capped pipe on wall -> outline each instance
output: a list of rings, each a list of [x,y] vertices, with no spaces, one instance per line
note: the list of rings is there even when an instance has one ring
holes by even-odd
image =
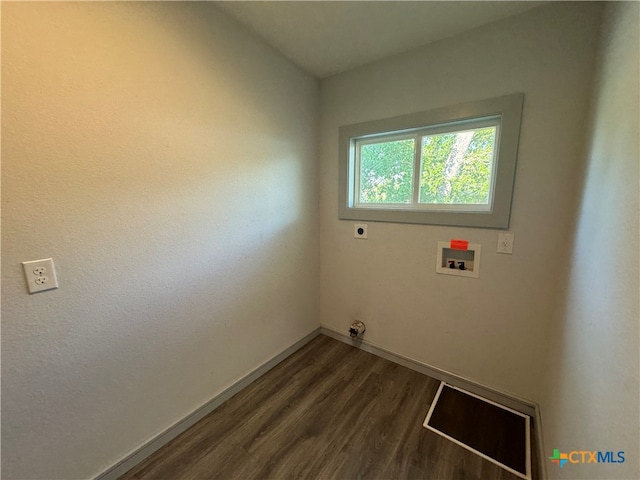
[[[356,338],[361,335],[365,332],[366,328],[364,323],[360,321],[354,321],[349,329],[349,333],[352,338]]]

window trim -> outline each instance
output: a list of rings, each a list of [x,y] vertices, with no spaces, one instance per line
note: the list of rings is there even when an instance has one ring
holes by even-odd
[[[384,119],[339,127],[339,200],[338,213],[339,219],[350,220],[442,225],[502,229],[508,229],[509,225],[516,166],[524,93],[510,95]],[[497,132],[499,144],[494,165],[495,184],[493,190],[493,205],[491,211],[462,211],[443,208],[438,210],[432,209],[399,208],[393,204],[360,208],[352,206],[354,194],[356,139],[394,134],[409,134],[430,129],[436,133],[466,123],[472,124],[479,119],[489,117],[500,117],[501,121]]]

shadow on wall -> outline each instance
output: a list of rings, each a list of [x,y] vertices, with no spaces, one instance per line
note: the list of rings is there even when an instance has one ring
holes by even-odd
[[[605,7],[598,81],[594,90],[592,115],[586,151],[586,169],[572,250],[571,267],[566,276],[566,295],[559,311],[548,351],[542,419],[548,456],[556,448],[565,453],[575,450],[603,451],[602,460],[597,464],[573,461],[561,472],[556,465],[547,467],[552,478],[568,475],[574,478],[636,478],[638,474],[639,424],[638,369],[639,353],[638,330],[639,305],[638,246],[638,105],[640,101],[638,89],[638,4],[633,2],[612,2]],[[620,462],[619,451],[625,458]]]

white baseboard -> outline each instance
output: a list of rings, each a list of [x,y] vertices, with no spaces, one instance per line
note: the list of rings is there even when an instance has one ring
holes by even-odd
[[[320,329],[318,328],[310,333],[239,380],[231,386],[188,415],[143,445],[95,478],[95,480],[115,480],[134,467],[156,451],[192,426],[233,396],[308,343],[320,334]]]
[[[537,403],[483,385],[478,382],[444,370],[392,352],[363,339],[350,337],[347,333],[343,333],[321,325],[320,333],[378,356],[433,378],[463,389],[487,399],[493,401],[534,418],[536,434],[536,442],[538,470],[541,479],[546,479],[547,475],[542,438],[542,428],[540,416],[540,409]]]

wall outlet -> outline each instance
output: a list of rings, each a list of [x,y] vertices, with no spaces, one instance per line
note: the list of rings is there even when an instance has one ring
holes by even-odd
[[[58,284],[53,262],[51,258],[25,262],[22,262],[29,291],[30,294],[58,288]]]
[[[354,225],[354,238],[361,239],[367,239],[368,237],[368,224],[357,223],[355,224]]]
[[[513,252],[514,239],[514,235],[509,233],[498,233],[498,239],[497,252],[504,254],[512,254]]]

